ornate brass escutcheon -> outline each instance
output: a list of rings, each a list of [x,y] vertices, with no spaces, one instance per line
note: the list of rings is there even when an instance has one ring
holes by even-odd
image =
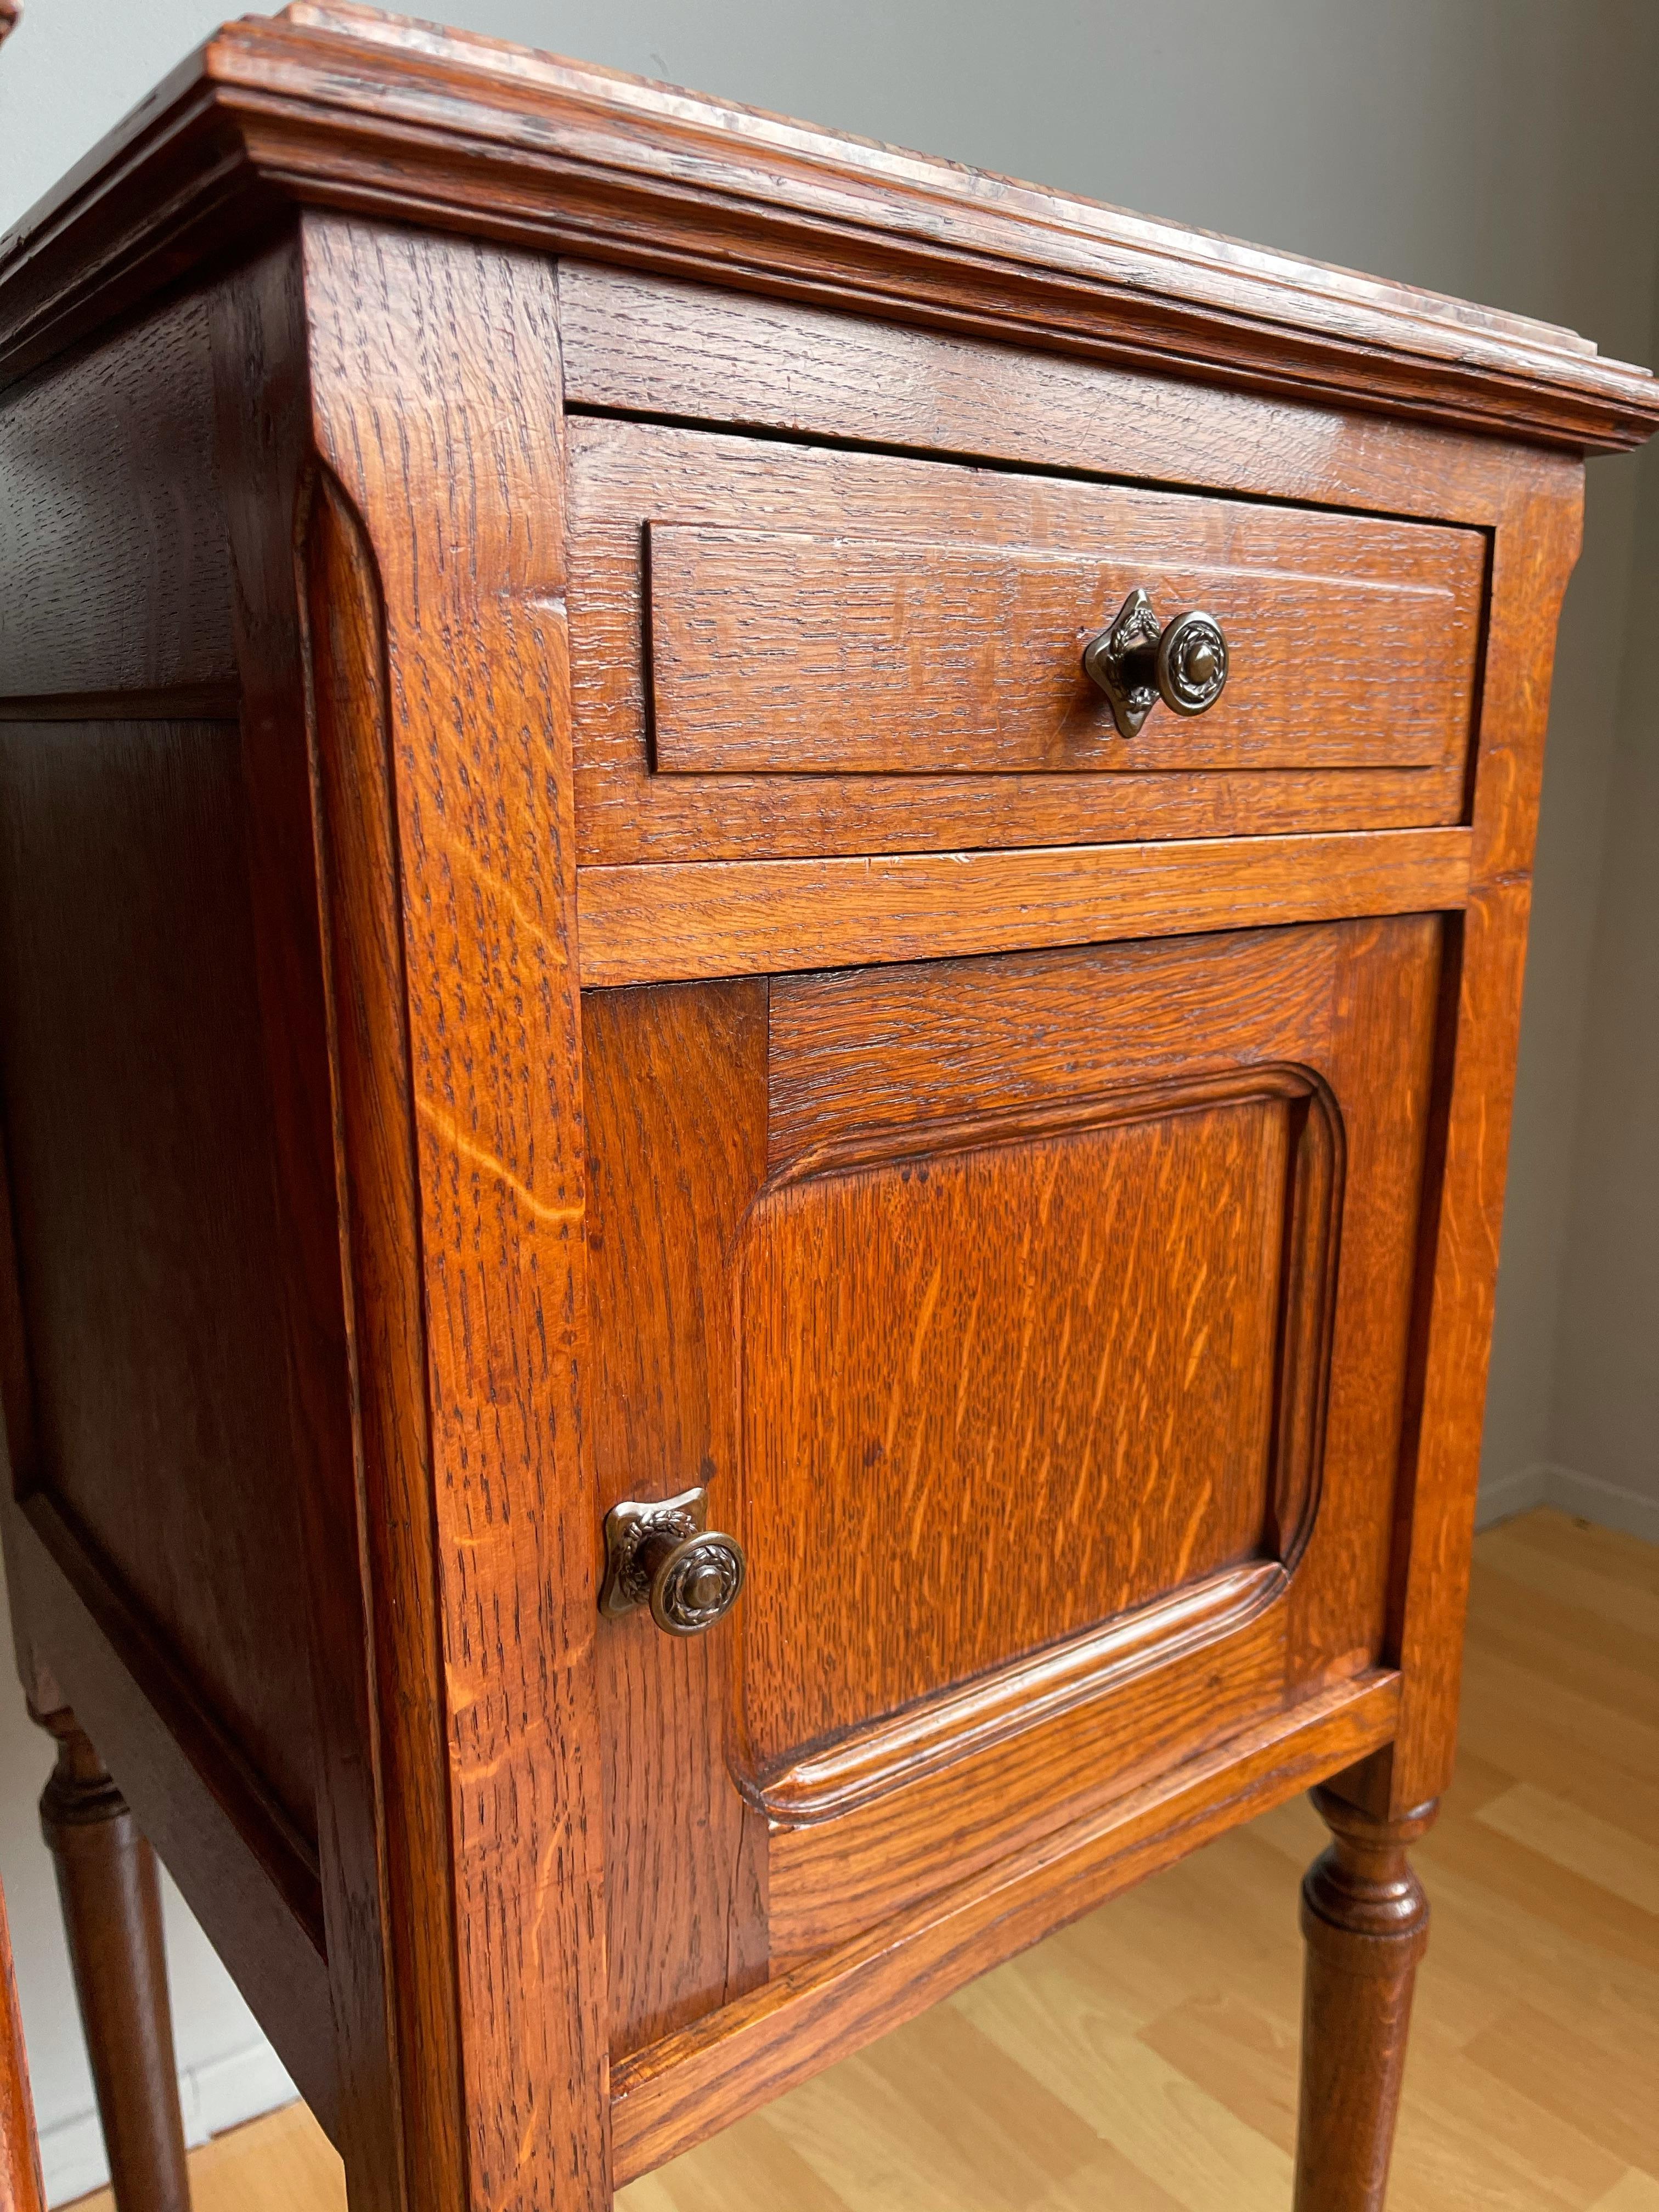
[[[701,1486],[655,1503],[622,1502],[609,1510],[605,1525],[608,1567],[599,1601],[602,1613],[616,1619],[647,1604],[657,1626],[668,1634],[684,1637],[701,1632],[729,1613],[743,1588],[747,1565],[742,1546],[730,1534],[707,1528],[707,1490]]]
[[[1184,611],[1160,627],[1148,592],[1139,586],[1130,593],[1110,625],[1090,641],[1083,653],[1084,672],[1108,697],[1118,732],[1126,738],[1136,736],[1158,697],[1178,715],[1191,716],[1203,713],[1218,700],[1228,678],[1228,647],[1218,621],[1200,609]]]

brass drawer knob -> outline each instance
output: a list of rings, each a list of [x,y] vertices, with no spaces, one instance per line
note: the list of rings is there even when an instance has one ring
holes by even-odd
[[[1110,626],[1090,641],[1082,655],[1085,672],[1109,698],[1116,727],[1124,738],[1135,737],[1158,697],[1176,714],[1188,717],[1203,713],[1220,696],[1228,673],[1228,647],[1220,625],[1213,617],[1200,610],[1185,611],[1160,629],[1149,594],[1139,586],[1127,597]]]
[[[656,1626],[668,1634],[684,1637],[702,1632],[729,1613],[741,1591],[746,1573],[745,1554],[734,1536],[707,1528],[707,1492],[702,1486],[656,1503],[623,1502],[611,1509],[604,1523],[608,1566],[599,1602],[601,1613],[614,1619],[647,1604]]]

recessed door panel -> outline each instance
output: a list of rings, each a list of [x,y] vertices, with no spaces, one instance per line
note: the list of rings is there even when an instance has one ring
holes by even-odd
[[[1258,1554],[1267,1522],[1275,1370],[1291,1159],[1306,1090],[1272,1078],[1231,1097],[1147,1094],[1104,1100],[1079,1125],[1002,1134],[967,1125],[914,1133],[897,1157],[836,1161],[769,1192],[755,1210],[742,1264],[743,1479],[756,1562],[746,1625],[746,1717],[762,1771],[816,1741],[855,1729]]]

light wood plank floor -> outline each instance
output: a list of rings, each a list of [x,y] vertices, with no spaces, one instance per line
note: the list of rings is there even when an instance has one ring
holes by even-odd
[[[1659,1549],[1543,1511],[1489,1531],[1477,1543],[1459,1778],[1438,1826],[1416,1854],[1436,1916],[1419,1989],[1390,2197],[1397,2212],[1659,2212]],[[1318,1820],[1300,1800],[1217,1842],[621,2195],[618,2212],[1288,2212],[1300,1963],[1295,1912],[1298,1875],[1323,1840]],[[215,2141],[192,2155],[197,2212],[343,2212],[340,2164],[303,2108],[296,2107]]]

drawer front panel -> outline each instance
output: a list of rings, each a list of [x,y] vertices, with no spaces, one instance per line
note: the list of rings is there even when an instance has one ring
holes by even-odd
[[[1443,824],[1461,817],[1484,594],[1486,538],[1480,532],[589,418],[570,425],[572,676],[578,831],[583,864],[1113,842],[1130,839]],[[1183,717],[1158,702],[1133,738],[1119,734],[1106,698],[1083,672],[1083,648],[1139,586],[1161,620],[1200,605],[1219,619],[1230,643],[1226,687],[1207,712]]]
[[[856,536],[856,514],[840,538],[648,524],[651,678],[655,763],[659,773],[888,774],[1443,767],[1459,755],[1468,735],[1480,571],[1479,539],[1463,533],[1083,486],[1014,486],[1008,523],[1091,541],[1089,551],[1041,550],[1028,544],[943,544]],[[1218,617],[1230,642],[1230,679],[1212,708],[1188,718],[1157,708],[1133,739],[1118,735],[1103,694],[1082,673],[1082,651],[1139,584],[1163,614],[1200,605]]]
[[[682,1643],[638,1615],[602,1624],[613,2046],[622,2055],[1190,1759],[1380,1663],[1440,951],[1439,920],[1409,917],[818,975],[586,994],[594,1474],[601,1505],[707,1485],[710,1517],[746,1547],[750,1577],[731,1620]]]

